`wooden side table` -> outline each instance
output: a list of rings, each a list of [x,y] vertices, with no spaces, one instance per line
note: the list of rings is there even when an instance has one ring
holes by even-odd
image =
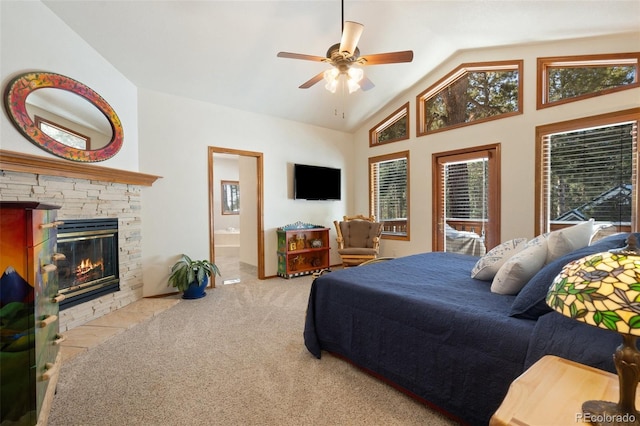
[[[588,400],[599,400],[619,402],[619,384],[617,375],[555,356],[545,356],[538,361],[512,383],[503,402],[490,421],[490,426],[515,425],[521,426],[526,425],[592,425],[589,421],[582,416],[582,403]],[[640,392],[637,393],[636,406],[640,406]]]

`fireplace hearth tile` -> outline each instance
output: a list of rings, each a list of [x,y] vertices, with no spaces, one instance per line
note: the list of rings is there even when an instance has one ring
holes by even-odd
[[[62,346],[61,345],[60,352],[60,353],[62,357],[62,361],[63,363],[69,361],[77,356],[82,353],[88,350],[88,348],[84,347]]]
[[[122,308],[115,312],[131,312],[147,314],[147,315],[152,316],[156,315],[173,306],[180,301],[179,295],[176,295],[175,298],[151,298],[141,299]]]
[[[61,344],[61,352],[64,362],[70,361],[78,355],[85,351],[106,341],[110,338],[156,315],[180,302],[181,298],[177,297],[140,299],[124,307],[85,324],[74,328],[63,333],[65,339]]]
[[[101,343],[113,336],[125,331],[125,328],[114,326],[93,326],[89,324],[77,327],[64,333],[66,339],[62,343],[62,347],[70,347],[89,348]]]

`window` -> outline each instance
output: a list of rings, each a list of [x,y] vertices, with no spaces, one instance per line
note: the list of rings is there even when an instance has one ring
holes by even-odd
[[[437,251],[455,252],[477,256],[481,256],[500,242],[500,182],[499,178],[500,162],[500,144],[479,147],[433,154],[432,159],[434,202],[433,239],[432,250]]]
[[[409,240],[409,162],[409,151],[369,158],[370,184],[370,215],[375,216],[378,221],[383,223],[382,238]]]
[[[405,140],[409,138],[409,104],[408,102],[376,126],[370,130],[370,147],[381,144]]]
[[[85,150],[90,150],[90,138],[43,118],[36,115],[35,118],[35,125],[44,133],[55,140],[67,146],[74,148]]]
[[[536,192],[538,219],[536,226],[536,233],[546,232],[592,218],[598,223],[612,225],[615,232],[637,230],[637,209],[638,205],[637,190],[637,132],[640,108],[617,113],[543,126],[537,129],[537,143]]]
[[[421,136],[438,131],[446,130],[499,118],[503,118],[522,113],[522,100],[520,95],[522,91],[522,61],[508,61],[503,62],[463,64],[438,82],[417,96],[417,135]]]
[[[638,63],[640,59],[640,53],[621,54],[538,58],[537,71],[538,90],[537,99],[537,109],[548,107],[627,89],[638,87]]]

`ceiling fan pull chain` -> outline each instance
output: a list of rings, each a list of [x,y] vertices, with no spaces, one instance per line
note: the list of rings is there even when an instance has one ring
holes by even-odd
[[[345,23],[344,16],[344,0],[341,0],[341,37],[344,32],[344,21]]]

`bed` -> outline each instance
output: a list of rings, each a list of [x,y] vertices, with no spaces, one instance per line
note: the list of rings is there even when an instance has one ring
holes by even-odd
[[[613,372],[612,353],[621,340],[617,334],[568,319],[547,308],[544,299],[549,283],[567,262],[589,254],[623,246],[627,235],[616,235],[558,257],[539,270],[517,295],[497,294],[491,291],[491,282],[472,278],[470,273],[478,261],[478,257],[453,253],[424,253],[327,273],[314,280],[311,288],[304,332],[305,346],[315,356],[320,359],[323,351],[328,351],[354,364],[463,423],[485,425],[502,401],[511,382],[538,359],[547,354],[553,354]]]

